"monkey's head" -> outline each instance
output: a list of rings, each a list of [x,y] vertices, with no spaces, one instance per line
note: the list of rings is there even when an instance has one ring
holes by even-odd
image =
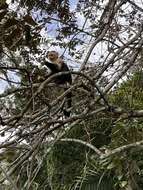
[[[58,52],[54,51],[49,51],[47,55],[48,59],[53,62],[54,62],[58,59],[59,55]]]

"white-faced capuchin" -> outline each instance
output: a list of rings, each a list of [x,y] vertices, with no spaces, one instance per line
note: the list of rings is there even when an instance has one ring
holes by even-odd
[[[58,52],[54,51],[50,51],[49,53],[48,51],[47,58],[49,58],[45,60],[45,65],[50,69],[50,73],[49,76],[50,76],[56,73],[61,72],[66,72],[70,71],[67,65],[63,60],[63,59],[60,58]],[[55,77],[54,82],[57,84],[67,84],[71,85],[72,83],[72,78],[71,73],[66,73],[68,74],[65,74]],[[69,109],[71,108],[72,100],[72,93],[70,93],[72,92],[68,93],[66,97],[67,99],[67,108]],[[65,111],[64,109],[64,115],[68,117],[70,116],[70,111]]]

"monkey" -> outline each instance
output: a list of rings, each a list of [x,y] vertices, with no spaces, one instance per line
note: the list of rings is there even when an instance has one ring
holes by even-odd
[[[47,54],[48,61],[47,58],[44,64],[50,69],[50,72],[49,76],[50,76],[56,73],[61,72],[66,72],[70,71],[69,68],[62,58],[60,58],[58,52],[54,51],[49,51]],[[68,74],[65,74],[55,77],[54,82],[58,85],[62,84],[66,84],[71,85],[72,83],[72,78],[71,73],[66,73]],[[67,99],[67,105],[68,109],[70,109],[72,105],[72,93],[70,93],[72,92],[68,93],[66,97]],[[65,111],[64,109],[64,115],[67,117],[71,116],[70,115],[70,111]]]
[[[50,75],[60,72],[64,71],[67,72],[65,71],[70,71],[67,65],[63,60],[63,59],[60,58],[58,52],[54,51],[49,51],[51,52],[48,52],[47,56],[48,60],[46,60],[45,65],[49,68],[51,72]],[[64,74],[60,76],[57,76],[55,79],[55,83],[58,84],[63,84],[67,83],[71,85],[72,81],[71,73],[67,73],[69,74]]]

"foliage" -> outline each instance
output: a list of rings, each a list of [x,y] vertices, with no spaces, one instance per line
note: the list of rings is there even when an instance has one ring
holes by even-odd
[[[143,128],[142,124],[143,110],[143,89],[142,85],[143,42],[142,38],[143,32],[142,22],[143,16],[142,2],[127,0],[116,1],[109,0],[105,1],[83,0],[76,1],[68,0],[46,0],[42,1],[38,0],[27,1],[23,0],[13,0],[9,1],[3,0],[0,3],[0,61],[0,117],[0,158],[1,162],[0,167],[0,179],[2,188],[8,190],[8,189],[37,190],[45,189],[49,190],[98,189],[113,189],[134,190],[143,188],[142,174],[143,176],[142,150]],[[49,77],[49,72],[44,66],[44,61],[48,51],[52,49],[57,50],[61,56],[71,69],[73,80],[72,86],[62,85],[56,85],[54,82],[54,76]],[[72,100],[71,117],[64,117],[64,111],[67,107],[67,103],[66,96],[68,92],[72,92]]]

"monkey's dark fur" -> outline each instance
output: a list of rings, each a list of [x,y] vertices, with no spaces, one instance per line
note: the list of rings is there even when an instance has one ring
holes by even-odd
[[[63,62],[62,67],[59,69],[58,65],[47,61],[46,60],[45,65],[51,70],[51,74],[49,75],[52,75],[59,72],[64,72],[68,71],[66,72],[70,71],[67,65]],[[57,76],[55,79],[56,84],[65,84],[66,82],[70,84],[72,84],[72,78],[71,73],[67,73],[69,74],[64,74],[60,76]]]
[[[60,72],[64,72],[68,71],[66,72],[70,71],[67,65],[67,63],[66,65],[63,61],[60,69],[58,65],[59,64],[52,63],[48,61],[46,61],[45,64],[50,70],[51,71],[50,76],[56,73]],[[69,74],[65,74],[55,77],[54,82],[57,84],[64,84],[69,83],[71,86],[72,82],[72,78],[71,73],[67,73]],[[66,95],[67,101],[67,108],[70,109],[72,105],[72,93],[70,92]],[[70,111],[64,110],[64,115],[67,117],[71,116],[70,115]]]

